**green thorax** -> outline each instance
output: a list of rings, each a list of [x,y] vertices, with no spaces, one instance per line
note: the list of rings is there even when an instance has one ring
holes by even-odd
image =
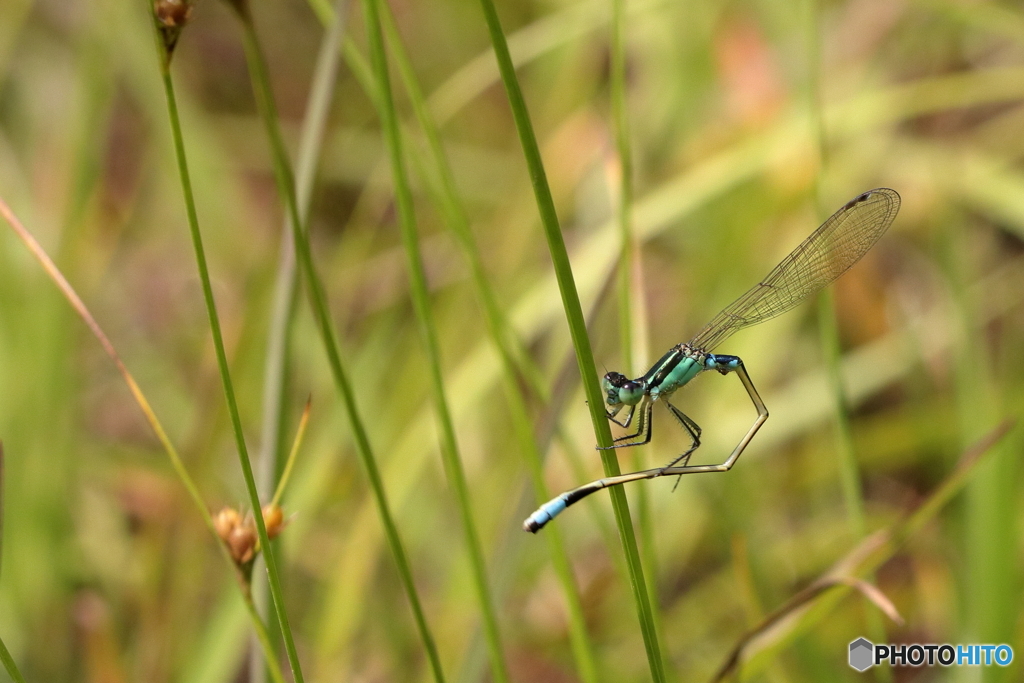
[[[652,399],[656,400],[660,397],[667,397],[694,378],[698,374],[705,369],[703,354],[696,353],[684,345],[674,347],[660,360],[652,367],[644,377],[648,392]]]

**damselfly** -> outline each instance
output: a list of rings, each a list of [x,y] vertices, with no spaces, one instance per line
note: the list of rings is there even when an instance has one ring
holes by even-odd
[[[767,277],[718,314],[691,341],[673,347],[641,377],[632,380],[617,372],[608,372],[603,379],[609,420],[627,430],[636,416],[636,428],[633,433],[615,439],[611,449],[649,444],[652,433],[652,408],[660,400],[691,438],[690,447],[666,466],[597,480],[562,494],[543,505],[524,522],[524,529],[535,533],[567,507],[601,489],[644,479],[701,472],[722,472],[730,470],[768,416],[768,412],[739,357],[712,353],[715,348],[739,329],[758,324],[788,311],[838,278],[857,262],[878,240],[893,222],[900,205],[900,196],[893,189],[879,188],[864,193],[844,205],[769,273]],[[714,370],[722,374],[736,373],[757,410],[757,418],[727,459],[718,465],[688,465],[690,457],[700,444],[701,428],[668,400],[673,393],[705,370]],[[625,418],[617,419],[624,409]]]

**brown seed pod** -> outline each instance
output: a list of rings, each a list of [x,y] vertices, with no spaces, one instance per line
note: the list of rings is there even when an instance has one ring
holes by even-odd
[[[286,525],[282,508],[275,504],[269,504],[264,506],[262,511],[268,537],[272,539],[276,537],[283,530]]]
[[[234,509],[226,506],[213,516],[214,527],[218,535],[223,541],[227,542],[233,530],[242,525],[242,516]]]
[[[192,2],[189,0],[157,0],[154,4],[154,13],[161,25],[167,28],[179,28],[189,21],[192,9]]]
[[[228,546],[230,553],[235,562],[240,565],[248,563],[254,558],[256,546],[258,545],[258,539],[256,531],[250,519],[248,523],[235,527],[231,532],[226,542]]]

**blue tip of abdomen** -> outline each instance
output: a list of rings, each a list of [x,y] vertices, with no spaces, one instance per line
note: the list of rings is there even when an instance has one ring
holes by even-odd
[[[568,506],[562,495],[546,503],[533,513],[524,521],[523,526],[524,530],[535,533],[541,529],[556,516]]]

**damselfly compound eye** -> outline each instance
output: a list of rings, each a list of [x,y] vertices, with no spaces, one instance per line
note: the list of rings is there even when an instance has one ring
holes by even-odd
[[[636,405],[642,398],[645,392],[642,383],[630,380],[623,383],[618,389],[618,398],[621,403],[628,405]]]

